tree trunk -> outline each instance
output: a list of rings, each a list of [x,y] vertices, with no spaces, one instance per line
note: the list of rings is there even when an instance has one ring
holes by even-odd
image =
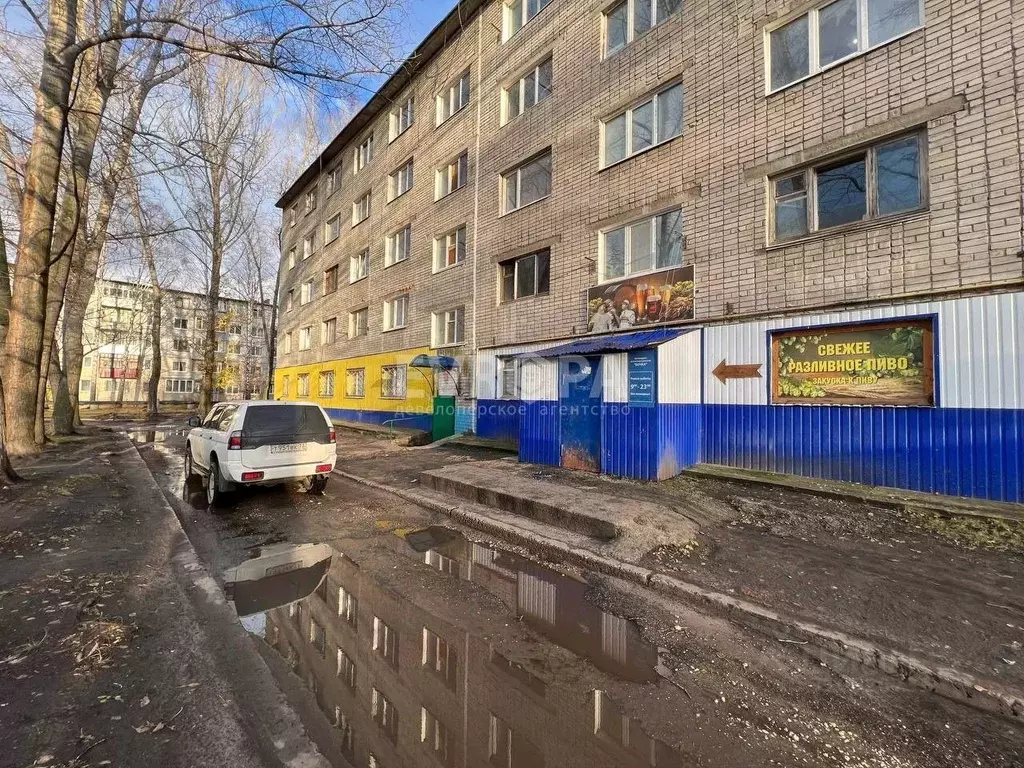
[[[22,479],[15,471],[11,463],[6,447],[5,425],[3,419],[0,417],[0,477],[4,477],[11,482],[17,481]],[[2,378],[0,378],[0,416],[5,412],[5,403],[3,383]]]
[[[9,400],[6,413],[7,448],[13,454],[35,453],[38,448],[34,438],[34,422],[42,353],[50,254],[53,238],[55,211],[67,117],[66,113],[74,65],[63,57],[62,51],[75,41],[77,0],[50,0],[39,86],[37,90],[33,133],[26,167],[21,226],[11,303],[10,322],[4,349],[4,374]]]
[[[54,435],[67,435],[74,434],[67,378],[65,373],[61,366],[58,351],[55,345],[51,347],[51,358],[49,368],[49,385],[53,400],[52,426]]]

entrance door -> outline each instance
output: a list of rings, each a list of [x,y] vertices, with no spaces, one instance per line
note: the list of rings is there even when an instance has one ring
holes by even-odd
[[[561,436],[560,454],[562,467],[596,472],[600,472],[601,436],[601,388],[598,379],[600,357],[589,358],[575,357],[559,359],[560,432]]]
[[[447,396],[434,396],[433,401],[432,428],[432,442],[454,435],[455,429],[455,397]]]

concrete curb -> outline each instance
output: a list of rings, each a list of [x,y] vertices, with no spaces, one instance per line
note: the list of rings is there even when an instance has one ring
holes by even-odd
[[[823,656],[840,657],[899,678],[907,684],[980,709],[1024,720],[1024,693],[988,686],[970,675],[948,667],[937,667],[925,661],[894,650],[880,647],[866,640],[785,616],[760,605],[581,548],[569,546],[562,541],[521,529],[514,525],[429,499],[420,494],[367,479],[336,468],[334,472],[344,478],[378,490],[390,493],[417,505],[446,515],[459,523],[518,545],[540,550],[565,562],[646,586],[673,597],[712,605],[740,623],[777,639],[782,638],[800,644],[803,650],[818,658],[810,649],[817,649]]]

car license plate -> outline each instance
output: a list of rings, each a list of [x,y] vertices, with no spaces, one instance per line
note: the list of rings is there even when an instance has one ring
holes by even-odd
[[[285,453],[292,453],[302,451],[307,448],[307,443],[296,443],[292,444],[270,445],[270,453],[274,454]]]

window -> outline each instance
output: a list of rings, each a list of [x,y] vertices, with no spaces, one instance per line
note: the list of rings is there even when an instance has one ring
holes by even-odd
[[[414,123],[414,99],[411,95],[406,101],[396,106],[392,111],[390,117],[390,140],[392,141],[405,132]]]
[[[660,92],[653,98],[628,110],[612,119],[602,122],[602,167],[606,167],[658,144],[680,135],[683,127],[683,86],[678,84]]]
[[[355,226],[368,218],[371,212],[371,193],[368,191],[353,203],[352,226]]]
[[[355,597],[343,587],[338,587],[338,615],[346,622],[355,628],[357,621],[357,601]]]
[[[884,44],[922,25],[921,4],[918,0],[835,0],[770,31],[766,48],[768,59],[768,92],[775,91],[855,55]]]
[[[502,358],[499,362],[499,385],[500,397],[503,399],[517,399],[519,396],[518,381],[519,371],[519,361],[514,358]]]
[[[399,168],[389,175],[388,192],[388,198],[389,202],[399,197],[407,192],[413,186],[413,161],[411,158]]]
[[[404,399],[406,396],[406,368],[403,364],[398,366],[383,366],[381,369],[381,398]]]
[[[288,219],[289,227],[295,227],[297,220],[297,206],[291,206],[288,210]]]
[[[622,48],[653,27],[665,20],[681,7],[683,0],[626,0],[604,13],[604,51],[606,56]]]
[[[351,760],[354,756],[354,727],[346,714],[342,712],[339,706],[335,705],[334,712],[334,726],[340,731],[341,746],[340,748],[342,753]]]
[[[373,154],[373,133],[364,138],[364,139],[354,151],[354,173],[357,173],[365,167],[371,162]]]
[[[434,259],[433,268],[434,272],[460,264],[465,260],[466,250],[466,228],[465,225],[434,239]]]
[[[303,253],[302,257],[304,261],[309,258],[313,253],[315,248],[315,230],[303,238]]]
[[[285,311],[290,311],[294,308],[295,289],[289,289],[286,294],[285,307]]]
[[[189,368],[189,361],[185,360],[175,360],[177,361],[172,361],[171,370],[176,373],[183,372],[188,372]]]
[[[467,105],[470,98],[470,73],[468,69],[445,91],[437,96],[436,105],[436,124],[439,126]]]
[[[321,345],[335,344],[336,340],[337,324],[336,318],[331,318],[322,322],[321,333]]]
[[[327,174],[327,194],[330,195],[337,191],[340,187],[342,169],[340,161],[339,163],[329,170]]]
[[[365,249],[350,258],[350,283],[353,283],[364,278],[368,275],[369,261],[369,249]]]
[[[328,295],[335,292],[338,286],[338,265],[335,265],[324,271],[323,286],[323,294]]]
[[[468,177],[468,151],[464,151],[444,168],[436,170],[435,199],[440,199],[466,185]]]
[[[421,740],[440,762],[443,765],[447,766],[452,764],[454,756],[453,742],[451,732],[439,719],[424,707],[421,707]]]
[[[433,341],[432,346],[436,347],[460,344],[464,342],[464,308],[457,308],[433,314]]]
[[[178,394],[187,393],[192,393],[194,390],[194,381],[191,379],[167,379],[165,382],[165,391],[169,393],[174,393]],[[112,379],[106,383],[109,385],[114,383]],[[108,390],[112,389],[108,385]]]
[[[173,340],[173,350],[177,352],[187,352],[189,349],[189,343],[187,339],[179,339],[177,338]]]
[[[506,41],[516,34],[520,29],[546,6],[550,0],[512,0],[503,5],[503,39]]]
[[[291,352],[292,344],[292,332],[287,332],[284,337],[283,344],[284,349],[283,350],[286,354]]]
[[[304,208],[305,214],[308,214],[315,210],[317,205],[317,190],[315,187],[311,190],[306,192],[304,198]]]
[[[188,318],[176,317],[172,319],[172,328],[179,330],[184,330],[188,328]]]
[[[602,267],[601,272],[602,281],[682,265],[685,245],[682,210],[674,210],[615,229],[602,233],[601,240]]]
[[[503,262],[499,265],[501,282],[501,302],[507,302],[530,296],[549,294],[550,272],[550,249],[543,250]]]
[[[297,374],[297,395],[300,397],[309,397],[309,374]]]
[[[503,103],[504,113],[502,119],[503,123],[507,122],[549,96],[552,91],[552,59],[549,57],[503,91]]]
[[[406,260],[409,256],[411,248],[411,225],[407,225],[400,230],[388,236],[386,243],[385,260],[384,264],[385,268]]]
[[[318,394],[320,398],[332,398],[335,393],[335,375],[334,371],[323,371],[319,373],[318,382]]]
[[[544,768],[544,755],[533,743],[523,737],[491,712],[490,716],[489,739],[489,763],[498,768]],[[661,765],[651,760],[647,765]]]
[[[299,351],[311,349],[311,334],[312,326],[307,326],[300,329],[299,333],[298,347]]]
[[[358,369],[348,369],[346,372],[346,397],[365,397],[365,369],[360,368]]]
[[[196,330],[205,330],[206,325],[206,321],[205,317],[201,316],[196,316],[195,320],[193,325]]]
[[[373,650],[394,666],[398,668],[399,638],[398,633],[378,617],[374,615],[373,626]]]
[[[551,191],[551,154],[549,149],[536,158],[507,173],[503,174],[502,178],[504,195],[504,213],[508,213],[547,197]]]
[[[771,241],[780,242],[841,225],[918,210],[924,207],[923,134],[913,134],[882,143],[841,159],[797,171],[770,180],[772,211]]]
[[[282,377],[282,384],[281,393],[282,397],[286,397],[289,395],[290,383],[290,376],[286,375]]]
[[[340,214],[337,214],[327,221],[325,225],[325,234],[324,239],[326,244],[332,242],[338,238],[340,234]]]
[[[321,657],[325,657],[326,643],[326,634],[323,626],[318,623],[315,619],[311,619],[309,630],[309,640],[311,644]]]
[[[337,649],[337,676],[351,689],[355,689],[356,685],[356,668],[355,664],[349,656],[340,648]]]
[[[397,742],[398,730],[398,714],[393,704],[377,689],[373,687],[371,702],[371,715],[374,720],[392,742]]]
[[[368,329],[368,308],[363,308],[349,313],[349,324],[348,335],[349,339],[367,335]]]
[[[404,294],[384,302],[383,321],[383,330],[386,331],[405,327],[407,318],[408,300],[408,294]]]
[[[455,690],[457,679],[457,653],[451,645],[429,629],[424,626],[423,632],[422,665],[441,677],[450,689]]]
[[[287,256],[287,267],[289,270],[294,268],[296,261],[296,249],[297,248],[293,247],[289,249]]]
[[[311,279],[304,282],[300,286],[300,297],[299,302],[301,306],[307,304],[313,299],[313,280]]]
[[[236,335],[240,335],[243,330],[242,324],[235,323],[228,326],[228,333]]]

